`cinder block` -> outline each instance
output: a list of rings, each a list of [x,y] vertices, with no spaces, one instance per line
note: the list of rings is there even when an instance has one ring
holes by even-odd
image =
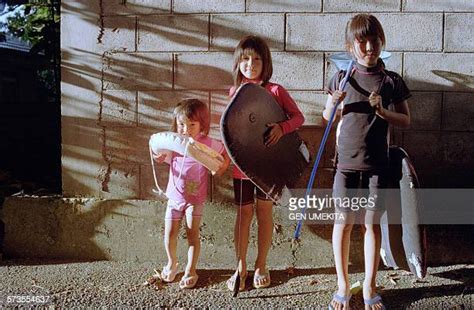
[[[209,39],[209,15],[174,15],[162,16],[158,16],[142,16],[138,17],[138,42],[137,47],[139,51],[208,51]]]
[[[103,81],[105,89],[122,89],[139,90],[162,89],[171,89],[173,81],[172,72],[172,55],[165,53],[112,53],[105,58],[103,72]]]
[[[379,12],[400,11],[400,0],[378,1],[363,0],[353,1],[345,1],[329,0],[325,0],[323,4],[323,11],[326,12]]]
[[[246,12],[302,12],[306,13],[319,12],[321,11],[321,1],[293,0],[285,0],[276,2],[263,0],[246,0]]]
[[[153,171],[152,166],[150,160],[150,164],[140,165],[140,192],[139,199],[155,200],[166,201],[162,198],[152,191],[152,189],[156,189],[155,180],[153,175]],[[166,191],[168,181],[169,171],[169,165],[165,163],[157,164],[156,162],[155,167],[156,177],[159,187],[164,191]]]
[[[195,0],[173,0],[173,13],[213,13],[236,12],[245,12],[245,0],[201,0],[198,5]]]
[[[150,91],[146,92],[138,92],[138,123],[140,127],[146,127],[151,128],[156,131],[169,131],[171,127],[173,119],[173,111],[175,107],[181,100],[194,98],[200,100],[209,105],[209,93],[200,91]]]
[[[271,81],[280,84],[285,88],[289,90],[323,90],[323,61],[324,57],[323,53],[311,52],[289,52],[285,53],[281,52],[274,52],[272,56],[274,72]]]
[[[110,15],[124,15],[147,14],[161,14],[159,13],[169,14],[171,11],[171,0],[111,0],[101,1],[102,5],[103,13],[105,16]]]
[[[62,192],[65,197],[82,196],[100,196],[101,188],[97,178],[102,167],[105,163],[103,156],[103,129],[97,125],[97,119],[89,119],[81,117],[62,116],[62,147],[61,151],[62,185]]]
[[[470,93],[445,93],[444,97],[443,110],[443,117],[442,128],[443,130],[462,131],[474,131],[474,94]]]
[[[101,51],[104,47],[98,44],[97,36],[99,36],[100,25],[99,12],[98,8],[91,8],[89,19],[84,18],[84,16],[75,13],[73,9],[78,9],[83,10],[83,8],[76,8],[77,2],[73,1],[68,1],[69,10],[64,4],[61,9],[60,30],[61,39],[60,42],[62,51],[67,48],[92,52],[96,52],[101,55]],[[72,35],[77,31],[78,28],[85,33],[90,35],[85,36],[81,36],[80,41],[76,35]],[[129,44],[134,42],[125,42]]]
[[[211,188],[211,194],[213,194],[208,197],[214,202],[225,202],[231,204],[234,202],[233,180],[232,175],[234,165],[233,167],[232,161],[231,164],[224,174],[221,177],[215,176],[212,177]]]
[[[299,108],[302,112],[305,118],[304,126],[323,126],[322,119],[322,112],[326,102],[327,96],[324,92],[308,91],[290,91],[290,94],[297,104]]]
[[[443,132],[441,136],[442,153],[438,154],[442,156],[443,164],[438,167],[442,168],[444,167],[459,170],[468,170],[473,168],[468,168],[474,166],[474,161],[473,157],[467,154],[474,154],[474,133],[470,132]]]
[[[177,54],[175,57],[175,88],[180,89],[223,90],[229,89],[233,83],[231,73],[233,61],[233,57],[232,53],[214,52],[209,53],[189,53]]]
[[[386,49],[390,51],[442,51],[443,20],[443,14],[437,13],[413,13],[405,14],[401,13],[399,14],[375,14],[383,26],[387,42]]]
[[[101,186],[101,198],[110,199],[131,199],[139,197],[139,167],[137,164],[123,163],[121,164],[117,163],[109,164],[102,168],[98,180]],[[147,148],[144,152],[148,153]]]
[[[438,13],[420,14],[394,14],[380,13],[375,15],[380,21],[384,29],[387,43],[386,50],[393,51],[440,51],[442,48],[443,15]],[[345,50],[345,42],[344,35],[346,24],[355,14],[288,14],[287,19],[287,50],[307,50],[330,51],[341,51]],[[410,40],[406,39],[407,34],[410,34]],[[417,24],[417,28],[412,26]]]
[[[227,91],[211,92],[210,95],[210,103],[211,123],[211,127],[218,129],[219,133],[220,138],[220,121],[221,117],[227,106],[230,103],[231,97],[229,97],[229,93],[227,89]]]
[[[118,16],[114,17],[103,17],[103,29],[97,29],[97,40],[104,50],[111,51],[126,51],[128,52],[135,51],[135,47],[136,25],[136,17],[131,17]]]
[[[444,158],[443,153],[443,143],[441,139],[441,134],[438,132],[429,132],[405,131],[403,138],[403,146],[410,156],[417,171],[422,170],[433,169],[433,167],[443,167]]]
[[[386,69],[397,73],[401,76],[403,76],[403,64],[402,66],[403,53],[391,52],[391,57],[386,60],[385,61]]]
[[[408,103],[411,115],[411,124],[410,129],[415,130],[440,130],[441,122],[441,110],[442,94],[440,93],[413,92],[412,97],[408,99]]]
[[[91,120],[95,123],[99,117],[99,107],[101,87],[101,82],[99,77],[91,77],[84,74],[75,74],[73,67],[75,64],[63,59],[62,63],[63,67],[61,73],[62,82],[61,85],[61,108],[62,122],[68,119],[72,119]],[[100,66],[96,69],[88,68],[84,64],[85,71],[96,72],[99,70]],[[75,63],[78,65],[82,65],[82,63]],[[66,66],[71,68],[71,71],[68,67],[66,70]]]
[[[404,63],[404,78],[411,90],[449,91],[463,91],[474,92],[474,55],[466,53],[450,53],[446,54],[434,53],[406,53]]]
[[[103,97],[101,105],[102,106],[100,118],[101,124],[108,127],[132,127],[137,125],[137,95],[135,91],[103,91]]]
[[[211,15],[211,40],[210,44],[211,50],[228,50],[233,51],[243,37],[247,35],[258,35],[265,39],[271,50],[284,50],[284,14],[247,14],[243,15],[227,14]]]
[[[107,160],[112,163],[121,165],[132,164],[145,164],[150,163],[148,143],[150,137],[156,130],[146,129],[138,127],[132,130],[125,128],[105,128],[105,141],[104,146]]]
[[[474,3],[470,0],[402,0],[402,10],[405,11],[435,12],[474,12]]]
[[[325,51],[341,51],[345,50],[344,37],[344,32],[345,26],[352,14],[287,14],[287,26],[286,39],[287,43],[286,50],[291,51],[302,51],[306,50]]]
[[[466,14],[457,13],[455,14],[446,14],[445,19],[445,45],[444,47],[446,52],[474,52],[474,13]]]

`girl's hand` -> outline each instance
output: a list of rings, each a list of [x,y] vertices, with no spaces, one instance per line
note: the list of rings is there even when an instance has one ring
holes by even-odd
[[[224,160],[221,167],[220,167],[218,171],[216,171],[216,175],[220,177],[221,176],[224,174],[228,167],[230,163],[230,158],[227,153],[227,152],[223,151],[225,152],[222,153]]]
[[[373,108],[374,108],[376,112],[381,112],[382,108],[382,97],[376,93],[374,92],[372,92],[369,97],[369,102],[372,107]]]
[[[333,92],[331,96],[332,96],[332,103],[334,107],[338,101],[341,100],[341,101],[344,100],[345,96],[346,96],[346,92],[344,92],[340,90],[337,90]]]
[[[266,126],[271,128],[269,132],[265,138],[265,146],[267,146],[268,147],[273,145],[276,144],[283,135],[283,131],[281,127],[278,123],[271,123]]]
[[[153,155],[153,160],[157,162],[158,163],[162,163],[166,158],[166,154],[164,153],[159,153],[157,154],[153,154],[152,157]]]

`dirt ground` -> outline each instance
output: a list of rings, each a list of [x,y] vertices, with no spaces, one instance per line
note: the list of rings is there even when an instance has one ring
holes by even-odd
[[[251,288],[251,278],[247,282],[247,288],[235,298],[226,288],[225,281],[233,271],[216,269],[201,263],[198,272],[200,277],[196,289],[180,290],[177,283],[182,274],[178,274],[176,282],[169,284],[142,285],[146,279],[154,273],[155,263],[125,263],[105,261],[91,262],[74,262],[18,260],[12,261],[0,261],[0,307],[12,308],[21,305],[69,308],[78,306],[105,307],[115,308],[119,307],[226,308],[303,308],[326,309],[335,288],[335,268],[302,268],[271,271],[272,283],[270,288],[258,290]],[[414,281],[413,275],[401,270],[381,270],[378,274],[378,284],[387,309],[474,309],[474,265],[455,265],[443,267],[429,268],[429,274],[424,280]],[[363,309],[362,295],[359,291],[350,302],[353,309]],[[350,270],[352,283],[363,280],[363,273],[359,270]]]

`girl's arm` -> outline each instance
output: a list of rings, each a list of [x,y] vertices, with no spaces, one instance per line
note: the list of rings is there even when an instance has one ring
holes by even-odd
[[[271,127],[270,131],[265,139],[265,145],[270,146],[276,144],[282,136],[286,134],[294,131],[300,127],[304,122],[304,117],[295,102],[291,97],[287,91],[282,86],[275,84],[269,91],[274,95],[276,99],[284,110],[289,119],[278,123],[267,124],[268,127]]]
[[[345,96],[346,93],[338,90],[333,92],[333,94],[328,94],[328,97],[325,106],[325,108],[322,113],[323,121],[326,124],[329,120],[329,119],[338,100],[343,100]],[[341,109],[338,109],[335,116],[334,123],[336,122],[339,117],[340,119],[341,113]]]
[[[287,91],[282,87],[277,87],[277,98],[289,119],[285,121],[279,123],[284,135],[296,130],[304,123],[305,119],[302,113],[299,109],[295,101],[291,97]]]
[[[410,126],[411,120],[410,114],[408,106],[407,99],[394,105],[395,111],[391,111],[382,107],[381,100],[381,96],[380,96],[373,92],[370,96],[369,99],[370,104],[374,107],[378,116],[385,120],[392,125],[402,128],[407,128]]]
[[[216,170],[216,175],[218,176],[222,176],[227,169],[230,163],[230,158],[225,150],[221,153],[222,157],[223,155],[224,161],[221,167],[217,172]]]

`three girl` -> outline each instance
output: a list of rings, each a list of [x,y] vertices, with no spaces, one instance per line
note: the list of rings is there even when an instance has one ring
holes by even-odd
[[[234,166],[233,176],[235,203],[238,208],[234,231],[234,243],[238,266],[236,271],[227,282],[228,289],[233,290],[239,273],[241,278],[239,290],[244,290],[247,276],[247,262],[246,258],[249,240],[249,232],[254,212],[254,203],[256,194],[256,215],[258,226],[258,251],[252,285],[256,288],[265,288],[271,284],[270,274],[266,266],[267,257],[272,241],[273,224],[272,213],[273,202],[245,176],[238,168]],[[234,53],[233,76],[235,85],[229,90],[229,95],[233,96],[239,86],[245,83],[256,83],[263,87],[272,95],[287,114],[288,120],[278,123],[267,124],[270,128],[269,133],[266,137],[265,144],[269,147],[277,143],[282,136],[295,130],[303,124],[304,118],[294,101],[283,87],[270,81],[273,71],[270,49],[264,40],[256,36],[247,36],[240,41]]]
[[[198,278],[196,267],[200,251],[200,241],[199,230],[204,204],[207,197],[208,183],[208,172],[206,168],[191,157],[173,153],[171,157],[169,179],[165,196],[169,197],[165,215],[165,224],[164,243],[168,259],[168,263],[161,272],[161,279],[166,282],[173,282],[178,271],[178,263],[176,255],[177,239],[182,219],[185,219],[188,247],[188,260],[184,275],[179,284],[179,288],[192,288],[196,285]],[[189,137],[210,147],[223,155],[225,159],[224,163],[216,174],[221,175],[228,167],[230,160],[226,154],[222,143],[207,136],[210,128],[209,108],[202,102],[196,99],[188,99],[180,102],[175,108],[172,127],[172,131]],[[166,156],[162,154],[155,154],[153,159],[158,162],[164,161]]]
[[[383,189],[387,184],[388,152],[387,136],[389,124],[407,128],[410,123],[410,115],[407,103],[410,93],[403,80],[397,73],[385,70],[384,65],[379,56],[386,41],[383,29],[376,17],[368,14],[358,14],[347,23],[345,35],[346,47],[357,62],[351,70],[345,91],[338,88],[346,72],[340,71],[330,80],[328,88],[329,94],[323,116],[327,121],[337,101],[343,100],[343,108],[337,112],[341,119],[337,127],[337,167],[333,187],[333,196],[341,198],[356,195],[357,188],[368,188],[368,195],[374,203],[373,207],[362,208],[356,212],[337,204],[336,211],[344,214],[344,220],[334,225],[332,238],[338,288],[330,304],[330,309],[348,309],[351,296],[348,269],[350,237],[356,216],[362,218],[365,230],[364,241],[365,279],[363,285],[363,296],[366,309],[385,309],[382,300],[376,292],[376,275],[380,258],[379,254],[381,240],[380,219],[384,209],[384,200]],[[389,110],[389,106],[393,106],[393,111]]]

